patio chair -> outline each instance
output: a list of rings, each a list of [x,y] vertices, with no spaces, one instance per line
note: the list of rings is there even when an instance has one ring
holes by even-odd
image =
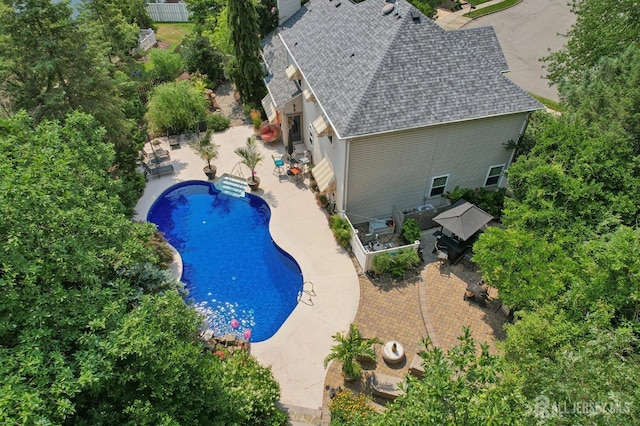
[[[157,164],[166,161],[170,161],[170,156],[168,151],[163,149],[157,149],[152,152],[142,151],[142,154],[144,158]]]
[[[285,172],[284,168],[285,164],[282,158],[282,157],[277,158],[273,155],[272,154],[272,158],[274,162],[274,170],[273,174],[276,175],[280,176]]]
[[[142,166],[146,175],[151,175],[159,177],[164,174],[169,174],[167,173],[175,174],[174,166],[170,164],[168,165],[151,166],[143,161]]]

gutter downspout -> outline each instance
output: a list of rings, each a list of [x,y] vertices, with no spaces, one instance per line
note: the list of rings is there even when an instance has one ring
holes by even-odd
[[[344,172],[344,177],[343,182],[344,182],[342,198],[342,212],[346,217],[347,203],[347,198],[348,176],[348,165],[349,161],[350,149],[349,150],[351,139],[347,139],[345,142],[345,154],[344,156],[345,160],[343,174]]]

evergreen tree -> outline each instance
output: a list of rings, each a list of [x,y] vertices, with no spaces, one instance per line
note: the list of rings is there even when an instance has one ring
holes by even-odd
[[[258,105],[266,90],[262,79],[263,75],[259,52],[260,47],[258,17],[254,4],[251,0],[228,0],[228,25],[229,25],[234,58],[230,63],[230,76],[240,94],[242,102]]]

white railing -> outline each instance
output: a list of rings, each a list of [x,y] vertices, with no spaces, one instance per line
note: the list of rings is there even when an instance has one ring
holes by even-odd
[[[189,22],[189,13],[185,3],[147,3],[146,7],[149,14],[152,19],[157,22]]]
[[[342,215],[349,223],[352,232],[352,236],[350,242],[354,255],[356,258],[363,271],[368,271],[372,269],[373,258],[377,255],[385,253],[395,253],[401,250],[408,249],[412,249],[417,252],[419,251],[420,241],[416,241],[412,244],[373,251],[367,251],[359,238],[359,231],[353,227],[353,226],[346,216]]]
[[[157,41],[156,40],[155,33],[153,29],[140,29],[139,44],[138,48],[143,51],[147,51],[155,45]]]

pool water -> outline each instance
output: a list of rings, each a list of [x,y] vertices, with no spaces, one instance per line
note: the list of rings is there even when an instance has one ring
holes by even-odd
[[[240,336],[250,333],[252,342],[264,341],[274,335],[295,308],[303,283],[301,271],[296,261],[273,241],[269,232],[270,209],[264,200],[250,194],[237,198],[222,193],[211,183],[200,181],[190,181],[175,185],[167,190],[158,198],[149,211],[147,221],[154,223],[181,255],[183,263],[182,281],[186,284],[190,299],[204,315],[208,326],[219,336],[230,333]]]

